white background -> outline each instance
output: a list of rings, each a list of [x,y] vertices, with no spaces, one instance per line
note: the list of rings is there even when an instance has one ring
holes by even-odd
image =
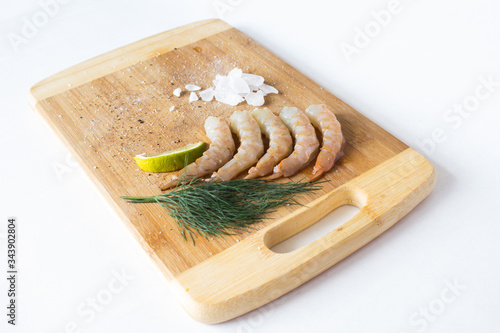
[[[484,0],[401,0],[387,25],[378,30],[373,14],[389,7],[389,0],[331,1],[253,1],[248,0],[196,1],[146,0],[66,1],[36,33],[23,37],[22,27],[44,8],[35,0],[14,1],[0,0],[0,239],[2,243],[0,255],[0,332],[305,332],[500,332],[500,220],[498,216],[500,96],[500,2]],[[74,162],[66,148],[38,114],[26,102],[29,87],[52,74],[90,58],[138,40],[198,20],[217,17],[223,18],[427,157],[436,166],[439,177],[436,188],[426,200],[385,234],[310,282],[265,307],[226,323],[211,326],[197,323],[186,314],[170,292],[166,282],[85,173]],[[18,218],[19,247],[18,326],[6,325],[5,235],[7,217]],[[89,312],[88,301],[106,291],[119,273],[130,277],[99,311]],[[369,41],[357,39],[357,53],[346,56],[340,47],[356,46],[355,39],[364,28],[371,28]],[[472,111],[457,118],[449,109],[466,103]],[[436,147],[420,145],[436,131],[442,131]],[[11,43],[13,34],[26,38],[23,44]],[[224,13],[217,13],[216,4],[230,4]],[[489,93],[481,80],[490,80]],[[63,174],[55,172],[65,165]],[[478,100],[476,89],[483,93]]]

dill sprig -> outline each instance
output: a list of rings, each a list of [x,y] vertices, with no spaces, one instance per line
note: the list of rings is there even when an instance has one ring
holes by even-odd
[[[318,190],[321,182],[285,182],[281,183],[268,181],[260,179],[239,179],[223,182],[208,182],[198,179],[189,181],[185,180],[181,181],[178,186],[169,192],[158,195],[146,197],[134,197],[124,196],[120,197],[131,203],[158,203],[166,210],[167,214],[174,218],[184,239],[188,234],[194,243],[195,232],[205,237],[228,235],[251,228],[252,224],[261,222],[267,217],[263,215],[273,212],[277,206],[288,204],[301,204],[296,201],[296,195]]]

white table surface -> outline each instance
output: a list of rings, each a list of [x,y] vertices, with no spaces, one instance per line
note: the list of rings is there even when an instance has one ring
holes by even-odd
[[[58,7],[43,5],[52,1],[0,1],[0,242],[0,305],[0,332],[361,332],[500,332],[500,220],[496,211],[499,204],[500,128],[500,3],[496,1],[363,0],[359,1],[251,1],[247,0],[195,1],[150,0],[60,1]],[[439,180],[432,194],[405,218],[374,241],[308,283],[263,308],[223,324],[205,325],[193,321],[169,292],[168,285],[119,218],[47,124],[27,103],[27,91],[33,84],[61,70],[121,46],[188,23],[219,16],[260,43],[412,147],[424,154],[437,168]],[[7,324],[6,249],[7,218],[14,215],[18,222],[18,314],[16,327]],[[384,25],[375,22],[375,14],[391,8],[391,17],[378,14]],[[35,18],[40,26],[35,32],[25,27]],[[422,146],[434,134],[439,142]],[[368,39],[359,36],[364,29],[370,29]],[[92,307],[93,298],[105,302]],[[216,7],[225,5],[225,12],[217,12]],[[44,19],[43,9],[52,13]]]

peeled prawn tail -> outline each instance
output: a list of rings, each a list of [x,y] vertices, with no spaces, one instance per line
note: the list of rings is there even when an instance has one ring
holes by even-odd
[[[269,176],[262,178],[265,180],[274,180],[282,177],[283,175],[283,173],[281,172],[278,172],[274,173]]]
[[[254,179],[260,177],[260,176],[257,169],[254,167],[253,167],[248,171],[248,175],[245,177],[243,178],[248,179]]]
[[[213,172],[213,173],[210,178],[209,178],[204,181],[209,182],[221,182],[225,181],[217,172]]]
[[[309,182],[314,182],[318,180],[323,174],[326,171],[323,168],[319,167],[314,167],[313,172],[313,178],[312,176],[309,180]]]
[[[174,176],[170,181],[170,182],[166,184],[162,187],[161,186],[161,191],[165,191],[172,188],[177,186],[181,181],[179,177],[178,176]]]
[[[313,176],[309,181],[309,182],[313,182],[317,180],[321,177],[322,174],[330,170],[325,170],[325,168],[318,163],[317,162],[312,171]],[[336,155],[333,155],[333,161],[332,166],[341,158],[344,156],[345,139],[343,137],[342,139],[342,143],[341,147],[339,151]]]
[[[172,179],[169,183],[165,184],[162,188],[161,186],[161,191],[165,191],[176,186],[178,183],[178,181],[174,179],[173,181]]]
[[[161,186],[161,191],[164,191],[175,187],[181,185],[188,184],[197,179],[201,177],[197,176],[188,176],[184,174],[183,173],[180,177],[178,176],[174,176],[169,183],[165,184],[162,188]]]

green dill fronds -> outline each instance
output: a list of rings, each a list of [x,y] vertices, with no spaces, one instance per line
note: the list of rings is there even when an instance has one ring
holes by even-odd
[[[194,243],[194,232],[205,237],[228,235],[238,232],[248,230],[252,224],[261,222],[265,219],[264,215],[274,211],[276,207],[286,204],[298,204],[295,197],[302,193],[311,192],[320,189],[320,182],[313,183],[307,182],[273,182],[260,179],[237,179],[225,182],[208,182],[198,179],[196,180],[182,180],[178,186],[169,192],[151,197],[120,197],[131,203],[159,203],[171,217],[175,219],[181,233],[186,240],[188,234]]]

